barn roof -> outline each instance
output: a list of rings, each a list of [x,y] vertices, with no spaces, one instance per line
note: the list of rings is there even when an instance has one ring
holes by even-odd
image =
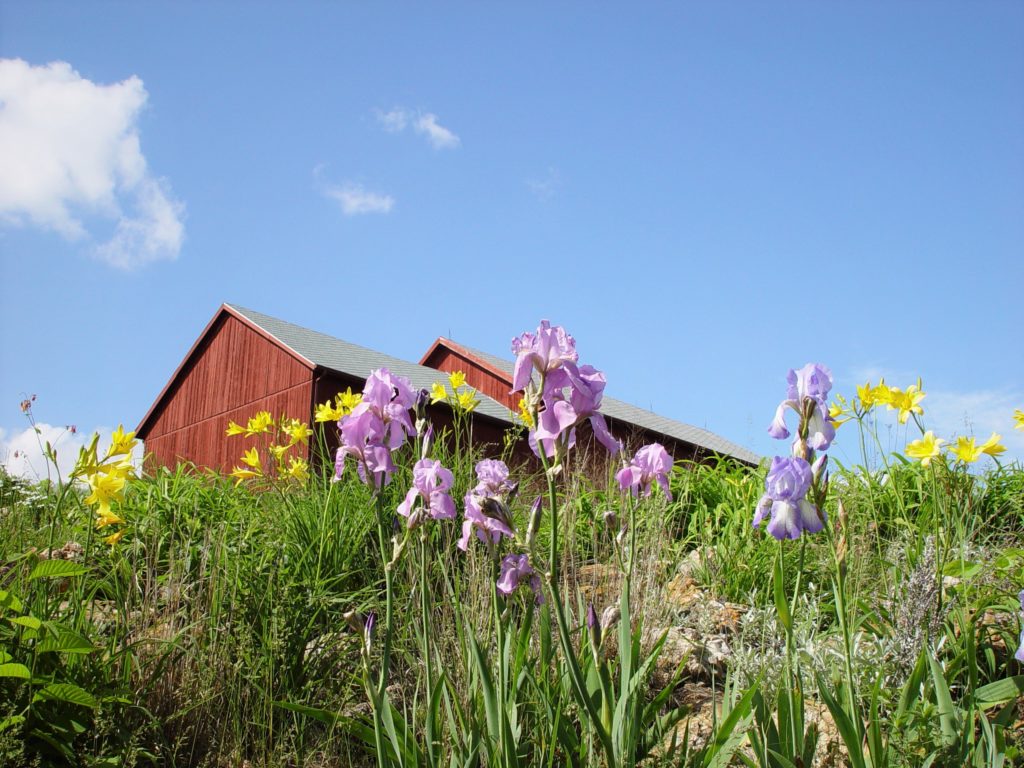
[[[440,379],[438,370],[406,361],[236,305],[224,304],[225,308],[257,327],[282,346],[317,367],[365,379],[372,370],[384,367],[396,374],[408,378],[415,389],[430,389],[432,384]],[[476,409],[476,413],[511,424],[512,420],[509,408],[478,392],[480,402]]]
[[[667,436],[724,456],[730,456],[750,464],[758,465],[761,456],[710,431],[677,421],[619,400],[605,396],[602,400],[601,412],[609,418],[632,424],[647,430]],[[506,359],[466,346],[441,337],[422,359],[426,360],[437,347],[443,345],[470,358],[475,358],[489,368],[503,374],[511,387],[514,362]]]

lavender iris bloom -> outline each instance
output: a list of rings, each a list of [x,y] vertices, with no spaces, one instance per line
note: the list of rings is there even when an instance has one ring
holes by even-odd
[[[335,471],[338,478],[342,477],[346,456],[356,459],[357,470],[362,481],[378,489],[386,485],[395,469],[390,452],[401,446],[414,429],[408,412],[416,400],[409,379],[391,374],[387,368],[371,371],[364,388],[362,401],[339,422],[341,444],[336,454]]]
[[[553,454],[554,442],[569,431],[569,443],[575,442],[571,431],[588,419],[595,436],[613,456],[619,449],[619,444],[610,433],[603,417],[599,412],[606,382],[604,374],[590,365],[577,366],[571,362],[564,362],[562,367],[549,373],[542,396],[545,407],[539,415],[539,422],[534,434],[535,439],[547,452],[548,457]]]
[[[497,591],[506,596],[511,595],[519,585],[525,581],[533,591],[538,602],[542,602],[541,584],[539,578],[534,570],[530,565],[526,554],[519,555],[511,554],[505,556],[501,562],[499,576],[497,583]]]
[[[616,479],[623,491],[628,490],[635,496],[639,493],[646,497],[650,496],[653,484],[656,481],[670,501],[672,497],[668,480],[668,473],[672,470],[673,461],[663,446],[657,443],[641,447],[635,455],[630,464],[619,471],[616,475]]]
[[[441,465],[440,461],[428,459],[421,459],[413,467],[413,486],[397,509],[398,514],[408,518],[410,527],[414,527],[414,508],[418,500],[422,499],[427,514],[434,519],[450,519],[455,517],[455,507],[448,492],[453,483],[453,473]]]
[[[514,536],[509,512],[504,499],[514,493],[515,485],[508,482],[509,470],[502,461],[490,459],[484,459],[477,463],[475,468],[479,483],[465,497],[465,512],[461,537],[456,544],[463,551],[467,551],[470,538],[474,531],[481,541],[488,544],[496,544],[503,536],[510,537]]]
[[[1018,661],[1024,664],[1024,628],[1022,628],[1020,639],[1020,647],[1016,650],[1014,658]],[[1024,590],[1021,590],[1018,596],[1021,604],[1021,612],[1022,622],[1024,622]]]
[[[565,362],[575,363],[578,359],[574,338],[560,326],[552,326],[548,320],[542,320],[536,334],[527,332],[512,340],[512,350],[517,359],[514,367],[512,388],[513,392],[524,389],[529,383],[534,369],[542,375],[558,368]]]
[[[798,370],[790,370],[787,376],[787,397],[778,405],[775,416],[768,429],[769,435],[776,439],[786,439],[791,435],[785,423],[785,413],[787,408],[792,410],[802,417],[805,404],[811,409],[808,422],[808,433],[807,444],[812,450],[823,451],[828,449],[835,436],[835,430],[832,419],[828,414],[827,397],[832,385],[832,375],[828,367],[818,364],[810,363]]]
[[[807,501],[805,497],[812,481],[812,470],[807,461],[798,457],[774,457],[766,479],[766,492],[757,505],[753,523],[755,527],[760,525],[766,515],[771,514],[767,528],[768,532],[777,539],[797,539],[803,532],[814,533],[822,530],[824,523],[816,506]]]

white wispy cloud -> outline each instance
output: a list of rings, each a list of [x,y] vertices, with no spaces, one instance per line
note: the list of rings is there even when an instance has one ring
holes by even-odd
[[[1024,406],[1024,392],[1007,388],[962,392],[937,390],[929,392],[922,405],[925,409],[926,426],[945,439],[950,439],[955,435],[975,436],[981,440],[987,439],[994,432],[1000,434],[1007,449],[1006,458],[1024,460],[1024,431],[1014,429],[1013,411]]]
[[[557,168],[549,167],[545,176],[539,179],[527,179],[526,184],[531,193],[539,200],[543,202],[552,199],[562,184],[562,180],[561,175]]]
[[[21,431],[10,434],[0,427],[0,463],[10,475],[24,478],[32,482],[49,478],[57,480],[53,465],[46,461],[44,447],[48,442],[55,449],[60,477],[65,480],[69,477],[77,461],[80,449],[88,445],[94,433],[99,433],[98,451],[102,457],[110,444],[111,428],[103,426],[87,432],[78,430],[72,431],[70,427],[38,423],[35,428],[28,427]],[[143,448],[140,442],[133,452],[132,458],[136,466],[141,466]]]
[[[374,192],[365,189],[362,185],[352,182],[347,182],[340,185],[323,184],[323,191],[325,195],[338,202],[344,215],[353,216],[374,213],[388,213],[394,205],[395,201],[391,195]]]
[[[429,112],[423,113],[396,106],[389,111],[375,110],[375,115],[380,125],[387,131],[391,133],[400,133],[410,126],[416,134],[424,136],[434,149],[452,149],[460,145],[461,139],[450,129],[440,124],[438,116]]]
[[[95,218],[116,226],[111,240],[91,246],[94,256],[118,268],[129,269],[160,260],[173,260],[179,255],[184,239],[184,205],[174,198],[166,181],[151,175],[142,151],[137,119],[149,98],[142,81],[136,75],[118,83],[103,86],[80,76],[66,61],[34,66],[20,59],[1,59],[0,64],[0,222],[10,225],[31,226],[52,230],[71,241],[92,241],[90,226]]]

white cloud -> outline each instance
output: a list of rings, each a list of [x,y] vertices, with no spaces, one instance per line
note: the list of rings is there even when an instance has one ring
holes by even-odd
[[[376,117],[381,126],[389,133],[400,133],[411,125],[414,132],[424,136],[434,149],[451,149],[460,145],[461,140],[454,132],[440,124],[436,114],[414,112],[408,109],[397,106],[388,111],[375,110]]]
[[[437,116],[431,113],[419,116],[414,125],[414,129],[417,133],[425,135],[435,149],[456,148],[461,142],[460,138],[450,130],[440,125],[437,121]]]
[[[9,474],[33,481],[57,478],[53,466],[45,460],[44,447],[48,441],[56,452],[58,470],[62,479],[67,479],[74,467],[80,450],[90,442],[94,433],[99,433],[98,451],[102,456],[110,444],[111,428],[101,427],[89,432],[73,431],[68,427],[38,423],[35,428],[30,427],[9,436],[6,430],[0,428],[0,463]],[[133,453],[133,462],[140,467],[144,449],[140,442]]]
[[[347,182],[341,185],[323,185],[324,194],[338,202],[344,215],[351,216],[373,213],[388,213],[392,208],[395,201],[392,196],[369,191],[358,184],[351,182]]]
[[[0,61],[0,222],[51,229],[71,241],[89,241],[92,237],[87,219],[99,218],[115,224],[112,240],[93,246],[94,255],[118,268],[131,269],[153,261],[177,258],[184,240],[183,205],[173,198],[166,181],[153,177],[141,152],[138,119],[148,97],[142,81],[135,76],[111,85],[97,84],[81,76],[65,61],[35,67],[19,59],[4,59]]]
[[[551,199],[562,185],[561,173],[555,167],[549,167],[545,176],[540,179],[529,179],[525,182],[527,186],[537,199],[543,202]]]
[[[921,404],[925,411],[925,426],[947,440],[956,435],[976,436],[981,441],[986,439],[994,432],[1000,434],[1008,452],[1001,457],[1009,460],[1018,459],[1024,461],[1024,431],[1014,429],[1013,412],[1024,405],[1024,392],[1007,389],[995,390],[980,390],[971,392],[931,391]]]

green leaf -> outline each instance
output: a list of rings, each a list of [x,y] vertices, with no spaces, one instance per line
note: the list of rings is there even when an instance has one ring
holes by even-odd
[[[93,652],[98,649],[86,638],[70,630],[60,629],[55,636],[47,636],[37,643],[36,648],[37,653],[45,653],[52,652],[61,653],[84,654]]]
[[[33,696],[33,701],[59,701],[97,709],[98,701],[88,692],[76,685],[68,683],[51,683],[40,690]]]
[[[82,575],[89,571],[85,566],[65,560],[55,559],[41,560],[33,569],[28,578],[31,581],[39,579],[58,578],[64,578]]]
[[[0,590],[0,608],[6,609],[11,611],[20,613],[23,609],[23,605],[17,596],[4,590]]]
[[[25,665],[18,663],[5,663],[0,665],[0,678],[4,677],[11,678],[29,679],[31,675],[30,671]]]
[[[33,616],[25,615],[27,616],[19,616],[8,619],[9,622],[13,624],[22,626],[34,630],[38,630],[41,626],[41,621]]]
[[[21,715],[13,715],[1,721],[0,722],[0,734],[10,728],[20,725],[25,722],[25,717]]]
[[[862,743],[858,729],[850,716],[836,700],[832,695],[826,682],[819,673],[817,679],[819,694],[831,713],[837,728],[848,750],[852,765],[856,768],[866,768],[862,749]]]
[[[779,555],[776,559],[773,578],[773,585],[774,599],[776,608],[780,622],[788,633],[792,628],[792,620],[788,603],[786,599],[785,591],[782,556],[781,548],[779,549]]]
[[[944,744],[948,746],[956,743],[959,731],[957,714],[952,699],[951,694],[940,663],[935,658],[928,658],[931,670],[942,735]]]
[[[1015,700],[1024,695],[1024,675],[1018,675],[987,684],[977,689],[975,693],[975,702],[980,708],[985,709],[1007,702]]]
[[[307,716],[329,725],[334,725],[341,719],[337,713],[300,704],[283,701],[275,701],[273,706]]]

